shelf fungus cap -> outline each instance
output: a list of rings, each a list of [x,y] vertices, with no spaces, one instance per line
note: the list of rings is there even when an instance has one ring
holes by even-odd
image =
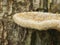
[[[23,27],[27,28],[36,29],[41,31],[42,30],[52,29],[56,29],[56,30],[60,31],[60,14],[47,13],[43,12],[21,12],[23,13],[18,13],[13,16],[13,18],[14,22]]]

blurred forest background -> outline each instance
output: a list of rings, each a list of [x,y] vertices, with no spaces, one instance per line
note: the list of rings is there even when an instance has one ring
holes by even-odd
[[[50,31],[36,31],[36,30],[32,32],[32,29],[29,29],[18,26],[20,25],[15,24],[12,18],[13,15],[17,13],[24,12],[28,12],[28,11],[32,12],[36,11],[39,12],[37,11],[47,12],[56,13],[60,13],[60,0],[0,0],[0,45],[60,45],[60,32],[56,31],[48,30]],[[54,35],[51,35],[52,34]]]

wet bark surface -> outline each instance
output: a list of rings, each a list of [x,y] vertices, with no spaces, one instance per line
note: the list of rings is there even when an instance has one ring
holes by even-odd
[[[40,10],[38,9],[40,6],[39,5],[40,3],[37,3],[36,5],[35,4],[36,2],[33,2],[32,0],[0,0],[0,45],[60,45],[60,32],[57,31],[52,31],[52,29],[48,31],[37,31],[36,29],[35,31],[32,31],[33,29],[27,29],[27,28],[24,28],[20,26],[15,23],[15,24],[12,18],[13,15],[20,12],[24,12],[25,11],[25,12],[28,12],[28,11],[40,11],[41,10],[42,11],[41,9]],[[35,6],[38,5],[38,6]],[[39,2],[39,1],[38,1]],[[37,10],[36,10],[37,9]]]

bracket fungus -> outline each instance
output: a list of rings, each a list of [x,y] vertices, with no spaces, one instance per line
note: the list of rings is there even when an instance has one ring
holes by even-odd
[[[13,18],[14,22],[23,27],[34,29],[37,29],[41,31],[42,30],[52,29],[56,29],[56,30],[60,31],[60,14],[56,14],[43,12],[24,12],[22,13],[18,13],[13,16]]]

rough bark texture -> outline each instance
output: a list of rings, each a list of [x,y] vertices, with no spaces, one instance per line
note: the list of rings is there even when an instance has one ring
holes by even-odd
[[[60,32],[57,31],[51,31],[51,30],[50,31],[32,31],[32,29],[27,29],[27,28],[20,27],[20,26],[14,23],[12,17],[15,13],[24,12],[24,11],[27,12],[27,11],[35,11],[37,9],[37,11],[39,11],[39,6],[38,5],[40,5],[38,3],[36,4],[37,6],[36,7],[34,3],[37,3],[35,2],[33,3],[33,1],[32,0],[0,0],[0,45],[60,45]],[[39,2],[39,1],[38,1]],[[35,7],[34,6],[35,6]],[[53,35],[52,35],[53,34]]]

